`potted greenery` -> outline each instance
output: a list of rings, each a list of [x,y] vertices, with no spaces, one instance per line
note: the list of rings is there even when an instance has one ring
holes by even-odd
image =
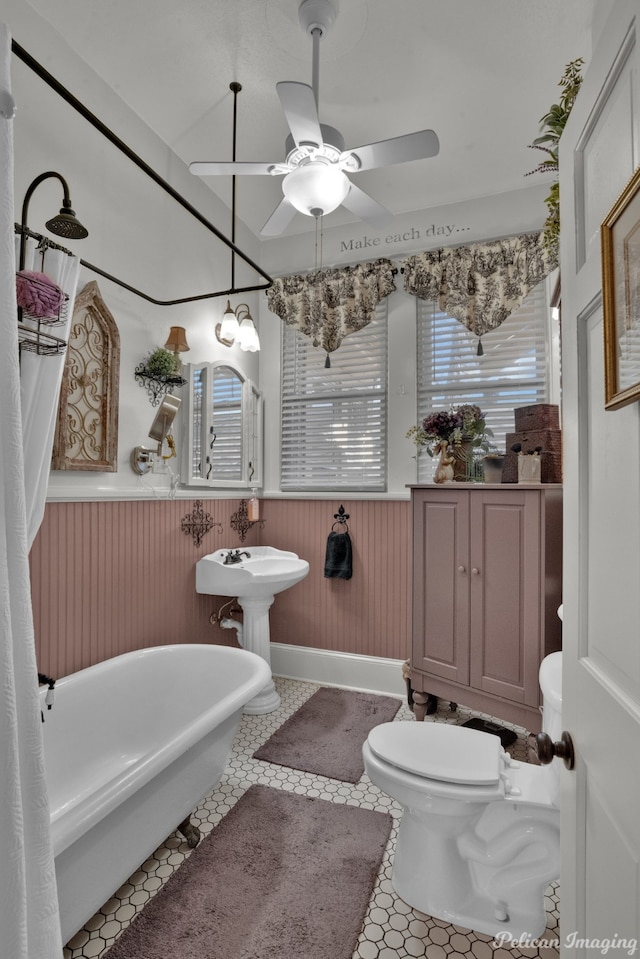
[[[582,81],[583,58],[577,58],[566,65],[565,71],[559,83],[562,93],[558,103],[552,105],[540,121],[541,134],[529,145],[531,149],[542,150],[548,157],[526,175],[551,172],[559,173],[559,142],[572,109]],[[556,177],[545,200],[548,212],[543,228],[545,245],[557,256],[559,240],[560,222],[559,183]]]
[[[180,376],[182,365],[177,353],[174,353],[162,347],[158,347],[148,356],[144,362],[144,369],[147,374],[156,377],[175,377]]]

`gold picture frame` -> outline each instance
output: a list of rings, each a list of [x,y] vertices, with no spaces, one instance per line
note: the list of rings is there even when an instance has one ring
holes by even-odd
[[[605,409],[615,410],[640,399],[640,166],[633,175],[601,224],[604,347],[605,377]]]

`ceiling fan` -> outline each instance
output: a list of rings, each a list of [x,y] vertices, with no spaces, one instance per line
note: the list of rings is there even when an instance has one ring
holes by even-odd
[[[286,144],[287,155],[285,162],[215,162],[199,161],[190,163],[189,169],[195,175],[283,175],[283,198],[260,231],[263,236],[276,236],[282,233],[298,211],[317,218],[332,212],[341,205],[374,227],[384,226],[393,215],[383,206],[353,183],[348,174],[435,156],[439,151],[439,140],[434,130],[424,130],[346,150],[342,135],[335,128],[320,123],[318,113],[319,41],[334,23],[336,12],[331,0],[302,0],[298,13],[300,25],[313,40],[312,86],[294,81],[283,81],[275,85],[290,131]]]

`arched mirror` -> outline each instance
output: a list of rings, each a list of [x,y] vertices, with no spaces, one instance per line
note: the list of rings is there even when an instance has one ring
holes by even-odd
[[[262,402],[260,394],[252,383],[239,371],[229,365],[218,363],[187,364],[188,395],[183,422],[186,426],[183,453],[183,477],[186,485],[221,488],[261,486]]]

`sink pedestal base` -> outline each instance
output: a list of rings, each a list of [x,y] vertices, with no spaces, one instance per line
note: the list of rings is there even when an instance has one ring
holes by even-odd
[[[241,644],[243,648],[260,656],[270,665],[270,643],[269,610],[274,600],[274,595],[255,598],[238,596],[238,602],[243,611],[243,627]],[[251,700],[243,707],[243,713],[251,715],[262,715],[273,711],[279,707],[281,699],[271,678],[266,686]]]

